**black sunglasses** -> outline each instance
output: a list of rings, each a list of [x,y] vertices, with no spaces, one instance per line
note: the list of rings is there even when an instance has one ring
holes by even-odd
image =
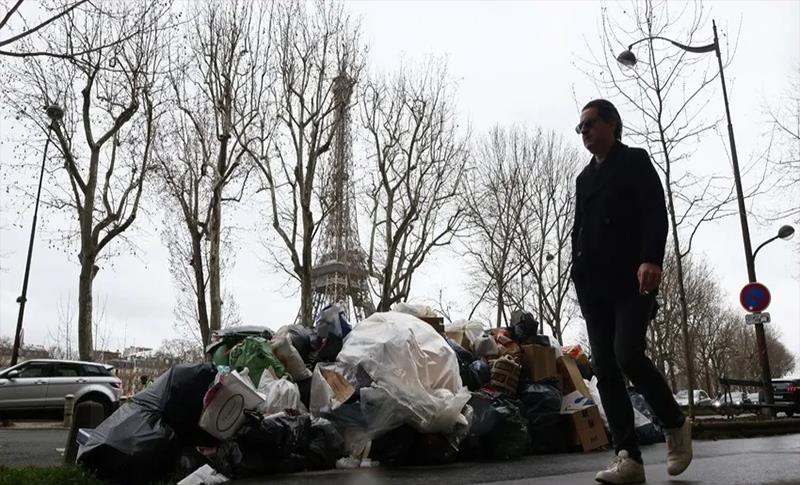
[[[594,124],[599,120],[598,118],[594,117],[595,118],[590,118],[584,121],[579,123],[575,128],[575,132],[578,134],[582,133],[584,129],[587,130],[591,129]]]

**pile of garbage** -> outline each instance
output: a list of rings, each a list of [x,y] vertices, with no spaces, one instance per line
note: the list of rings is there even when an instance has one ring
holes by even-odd
[[[185,476],[180,485],[221,483],[230,479],[309,470],[406,465],[437,465],[463,460],[513,459],[526,454],[596,449],[608,444],[602,410],[592,378],[588,359],[579,346],[560,348],[538,333],[539,326],[530,313],[514,312],[511,327],[486,330],[479,321],[461,321],[446,325],[426,307],[398,304],[392,312],[376,313],[352,326],[340,306],[330,305],[318,315],[314,329],[292,324],[272,332],[260,327],[240,327],[216,333],[215,340],[206,350],[211,363],[174,366],[90,432],[78,451],[78,462],[102,479],[120,483],[140,483],[173,475]],[[636,419],[647,439],[657,439],[660,431],[649,409],[640,409]],[[646,402],[634,393],[632,399],[638,410]]]

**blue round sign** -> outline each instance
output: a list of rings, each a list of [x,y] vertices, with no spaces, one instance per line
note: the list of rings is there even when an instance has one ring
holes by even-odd
[[[743,287],[740,293],[740,302],[743,308],[750,312],[762,312],[768,307],[771,301],[771,296],[769,291],[766,286],[760,283],[749,283]]]

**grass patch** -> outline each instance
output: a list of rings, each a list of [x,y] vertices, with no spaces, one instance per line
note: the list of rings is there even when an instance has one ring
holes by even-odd
[[[79,467],[75,466],[28,467],[18,468],[11,468],[0,466],[0,485],[105,485],[104,483]]]
[[[12,468],[0,465],[0,485],[109,485],[109,482],[98,479],[88,471],[76,465],[60,465],[62,466]],[[184,478],[185,474],[177,472],[173,472],[161,480],[152,481],[145,485],[172,485]]]

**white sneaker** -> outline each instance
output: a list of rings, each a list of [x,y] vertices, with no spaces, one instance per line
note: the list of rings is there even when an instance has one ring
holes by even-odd
[[[692,448],[692,425],[691,420],[687,417],[683,425],[679,428],[665,429],[666,440],[668,449],[667,458],[667,470],[670,475],[674,476],[680,474],[688,467],[692,460],[693,455]]]
[[[641,483],[645,482],[645,474],[644,465],[629,457],[628,451],[621,449],[617,455],[611,463],[608,469],[598,472],[595,477],[598,482],[608,484],[628,484]]]

